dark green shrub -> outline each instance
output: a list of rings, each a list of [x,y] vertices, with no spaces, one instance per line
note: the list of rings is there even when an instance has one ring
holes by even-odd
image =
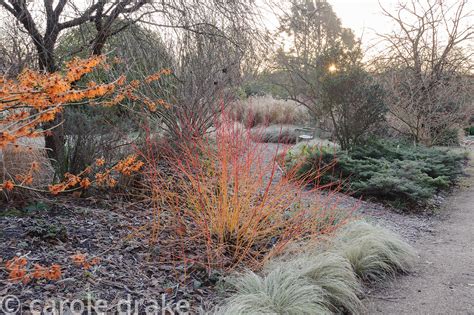
[[[297,176],[306,177],[315,170],[336,160],[333,170],[318,177],[319,184],[333,183],[339,180],[347,180],[348,184],[342,188],[356,196],[373,197],[382,201],[387,201],[392,204],[403,208],[414,204],[423,205],[440,190],[446,189],[453,185],[462,173],[462,167],[465,155],[444,150],[419,146],[415,147],[386,141],[373,141],[366,145],[357,147],[350,151],[346,151],[315,147],[303,147],[300,152],[287,154],[287,166],[298,166]]]
[[[376,82],[365,70],[358,66],[348,66],[344,69],[331,73],[324,72],[320,79],[321,92],[320,102],[324,112],[331,120],[334,130],[333,135],[342,149],[348,149],[352,147],[365,142],[368,135],[380,125],[385,119],[385,115],[387,108],[384,102],[385,96],[385,92],[381,85]]]
[[[458,129],[453,128],[451,129],[447,129],[443,130],[435,140],[433,144],[435,145],[442,146],[459,146],[460,142]]]
[[[464,129],[467,136],[474,136],[474,126],[469,126],[471,127],[468,127]]]

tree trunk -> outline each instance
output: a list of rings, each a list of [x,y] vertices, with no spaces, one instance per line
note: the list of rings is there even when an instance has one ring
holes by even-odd
[[[62,174],[66,171],[65,139],[63,121],[63,117],[62,113],[58,113],[53,121],[45,123],[43,125],[44,130],[52,130],[45,134],[45,147],[49,158],[53,166],[60,176]],[[54,73],[57,69],[55,58],[53,51],[54,47],[54,43],[38,47],[37,46],[38,56],[38,61],[40,70],[50,73]]]
[[[56,126],[52,131],[45,136],[45,145],[47,152],[52,164],[57,172],[61,175],[67,171],[66,166],[65,140],[64,128],[62,122],[64,115],[60,114],[56,116],[54,121],[50,122],[44,126],[45,129],[52,128]]]

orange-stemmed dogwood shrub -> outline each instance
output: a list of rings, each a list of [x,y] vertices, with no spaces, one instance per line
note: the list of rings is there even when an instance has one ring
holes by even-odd
[[[213,269],[229,270],[241,266],[258,268],[270,257],[281,252],[292,242],[316,240],[321,234],[330,233],[348,217],[341,218],[337,209],[337,194],[333,192],[323,196],[317,193],[322,187],[305,188],[307,183],[304,179],[295,180],[289,169],[284,175],[277,160],[278,153],[276,148],[270,150],[267,145],[256,142],[255,137],[249,130],[235,124],[224,115],[218,119],[216,131],[207,138],[183,139],[171,148],[164,149],[162,144],[159,149],[142,152],[145,162],[144,173],[147,180],[147,189],[150,193],[150,202],[157,218],[149,229],[153,243],[162,248],[161,252],[170,259],[204,267],[209,271]],[[331,166],[318,170],[321,174],[329,170]],[[161,153],[160,157],[155,156],[157,151]],[[166,235],[165,240],[159,235]]]

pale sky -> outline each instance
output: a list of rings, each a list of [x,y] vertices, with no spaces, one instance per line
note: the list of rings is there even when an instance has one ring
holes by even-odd
[[[398,28],[391,19],[383,15],[381,5],[390,12],[396,12],[396,7],[400,0],[326,0],[330,4],[344,27],[352,29],[357,37],[362,39],[362,44],[363,48],[367,49],[375,44],[378,40],[377,33],[382,34],[386,34]],[[289,0],[256,0],[269,5],[275,5],[279,6],[289,4]],[[266,16],[265,11],[269,13],[265,24],[271,28],[275,27],[278,23],[275,17],[271,15],[268,11],[263,8],[263,11]],[[465,9],[465,13],[474,11],[474,0],[468,0]],[[454,5],[461,0],[442,0],[449,5]],[[401,2],[409,2],[409,0],[401,0]],[[376,51],[369,51],[368,54],[373,53]]]
[[[390,12],[396,12],[396,7],[399,0],[327,0],[332,6],[335,13],[340,19],[343,26],[351,28],[357,37],[362,37],[362,42],[364,49],[368,48],[377,42],[377,38],[376,33],[383,34],[389,33],[394,30],[396,26],[393,21],[383,15],[379,3]],[[474,0],[468,0],[464,10],[465,14],[469,12],[474,13]],[[454,6],[461,1],[458,0],[443,0],[445,4]],[[376,50],[368,50],[368,55],[376,52]],[[465,22],[472,24],[473,20],[465,20]],[[471,47],[474,43],[465,43]],[[405,0],[404,2],[410,2]]]
[[[376,33],[388,33],[392,30],[394,26],[390,20],[383,15],[379,4],[379,0],[327,0],[331,5],[336,14],[341,21],[343,27],[350,28],[353,30],[356,37],[361,38],[364,49],[366,49],[377,41]],[[278,15],[282,7],[291,3],[287,0],[257,0],[262,11],[265,25],[271,29],[276,29],[278,22],[275,13]],[[380,0],[381,4],[390,11],[393,11],[399,0]],[[269,9],[274,6],[278,9]],[[447,0],[450,1],[457,1],[455,0]]]
[[[362,37],[364,45],[366,45],[375,39],[376,32],[381,33],[389,33],[393,28],[393,23],[383,15],[378,0],[330,0],[328,1],[332,6],[334,11],[341,21],[343,26],[352,29],[357,37]],[[380,0],[380,2],[386,9],[393,9],[398,1],[394,0]]]

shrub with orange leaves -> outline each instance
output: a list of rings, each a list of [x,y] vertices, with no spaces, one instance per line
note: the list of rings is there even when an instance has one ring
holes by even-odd
[[[37,192],[50,193],[54,195],[65,192],[71,192],[80,189],[88,189],[94,184],[98,187],[114,187],[117,183],[117,179],[121,176],[129,176],[140,171],[144,164],[136,155],[130,155],[118,161],[113,165],[109,167],[105,167],[105,159],[100,159],[96,161],[96,167],[101,167],[99,170],[92,167],[88,167],[78,174],[72,174],[68,173],[64,174],[64,179],[58,183],[49,185],[47,189],[33,188],[29,186],[33,184],[33,173],[37,167],[34,162],[31,167],[26,173],[16,175],[14,179],[18,180],[15,184],[12,180],[5,180],[1,188],[7,191],[13,190],[15,186],[27,189],[33,189]]]
[[[23,137],[40,137],[51,130],[45,130],[41,128],[42,123],[53,121],[58,113],[62,112],[66,105],[105,96],[114,92],[117,87],[116,82],[105,84],[99,84],[80,89],[74,86],[74,83],[86,74],[91,72],[97,67],[105,62],[105,57],[97,56],[85,60],[75,59],[68,63],[65,73],[58,72],[54,73],[43,73],[27,69],[20,74],[16,80],[12,80],[5,77],[0,77],[0,112],[3,116],[0,120],[0,148],[12,143]]]
[[[136,155],[129,155],[129,156],[119,161],[114,165],[99,172],[96,172],[94,180],[85,177],[92,172],[92,168],[89,167],[77,175],[66,173],[64,180],[59,183],[49,186],[49,192],[54,195],[64,192],[75,190],[80,188],[85,189],[89,188],[94,183],[98,186],[114,187],[117,183],[117,178],[119,174],[129,176],[140,171],[144,164]],[[100,159],[96,161],[96,165],[104,166],[106,160]]]
[[[175,241],[168,240],[164,246],[169,245],[163,253],[171,253],[173,260],[191,262],[208,268],[231,269],[243,265],[252,268],[258,268],[270,257],[281,252],[291,243],[306,240],[313,240],[322,234],[331,232],[344,222],[336,208],[338,203],[335,191],[324,197],[317,192],[323,188],[318,186],[306,190],[306,179],[295,180],[290,171],[282,177],[277,161],[277,149],[269,150],[266,145],[255,142],[249,130],[239,127],[225,117],[221,117],[214,139],[193,139],[180,143],[177,150],[161,150],[168,152],[160,159],[153,159],[152,155],[144,159],[148,162],[143,173],[148,177],[149,188],[157,193],[150,196],[153,205],[169,210],[165,216],[171,218],[162,224],[161,230],[172,235]],[[171,175],[157,174],[154,170],[159,169],[164,160],[170,170],[167,174]],[[157,243],[160,231],[151,234]],[[318,171],[322,174],[330,169],[325,168]],[[303,200],[311,194],[311,202]],[[189,248],[193,248],[193,252],[189,253]]]
[[[61,270],[61,266],[57,264],[52,264],[48,270],[46,274],[46,279],[51,280],[58,280],[61,278],[62,274]]]
[[[83,77],[99,67],[107,68],[106,58],[102,56],[94,56],[87,59],[80,59],[76,58],[67,63],[65,70],[52,73],[43,73],[28,69],[22,72],[16,80],[0,77],[0,149],[15,143],[20,139],[42,137],[51,133],[55,127],[47,129],[43,128],[44,123],[50,123],[64,110],[65,106],[90,103],[98,99],[94,104],[100,104],[104,106],[110,106],[118,104],[126,99],[141,102],[147,110],[154,111],[159,106],[170,106],[162,99],[152,100],[140,94],[138,87],[143,83],[136,80],[126,83],[125,76],[121,76],[115,81],[108,83],[89,82],[86,86],[81,87],[77,82]],[[88,188],[92,183],[89,179],[85,179],[82,175],[65,174],[61,182],[49,186],[48,191],[54,194],[66,191],[78,185],[82,188]],[[32,173],[38,171],[38,164],[33,163],[30,169],[21,174],[14,174],[0,186],[8,192],[15,187],[26,188],[33,184],[33,178]],[[127,176],[141,168],[140,161],[130,160],[119,161],[115,170]],[[103,172],[96,176],[96,181],[113,187],[117,181],[110,176],[110,172]],[[144,79],[148,83],[158,80],[164,75],[170,75],[170,70],[164,69]],[[98,162],[96,166],[102,166]]]

